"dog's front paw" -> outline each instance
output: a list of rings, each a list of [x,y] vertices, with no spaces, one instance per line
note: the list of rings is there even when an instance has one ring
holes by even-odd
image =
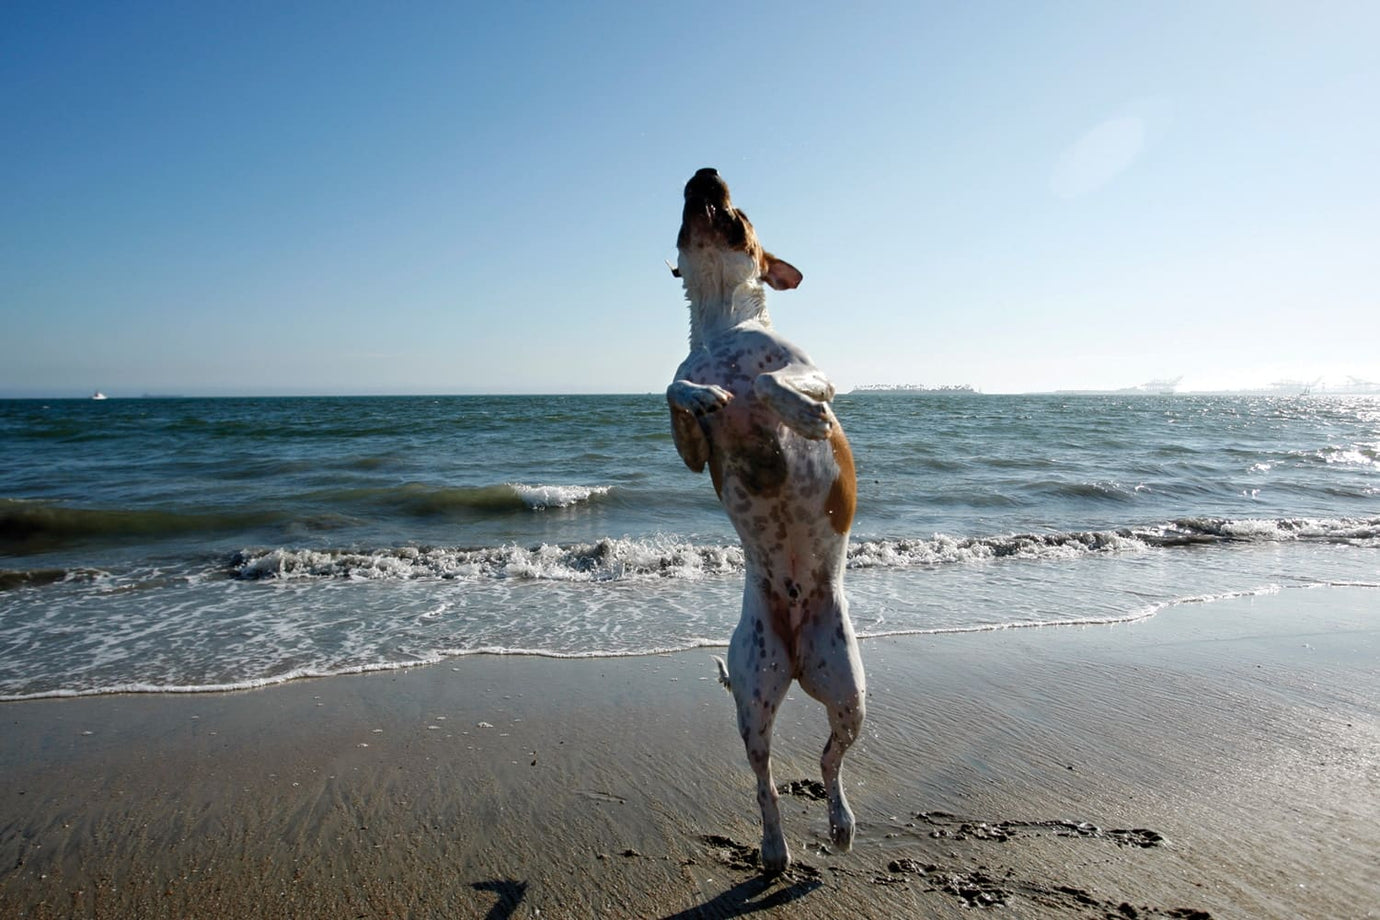
[[[711,384],[707,385],[695,384],[684,381],[677,381],[668,389],[668,399],[673,407],[688,411],[698,417],[702,417],[718,411],[728,404],[733,398],[732,394],[724,388]]]
[[[823,440],[828,438],[836,421],[829,405],[803,396],[780,401],[777,406],[778,413],[787,426],[805,438],[812,440]]]
[[[814,403],[801,412],[792,426],[799,433],[806,438],[814,440],[823,440],[829,437],[835,423],[833,414],[827,403]]]
[[[716,412],[728,404],[734,398],[730,392],[716,385],[708,385],[697,391],[696,406],[692,411],[701,416]]]
[[[822,440],[828,438],[836,422],[828,403],[815,398],[783,381],[777,374],[765,373],[758,376],[754,383],[754,392],[771,407],[786,426],[805,438],[812,440]]]

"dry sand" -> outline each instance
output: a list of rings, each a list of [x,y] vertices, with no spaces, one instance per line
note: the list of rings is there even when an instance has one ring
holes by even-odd
[[[1367,917],[1380,913],[1380,590],[1355,587],[1302,590],[1170,610],[1140,624],[864,641],[870,692],[867,732],[844,765],[860,831],[852,854],[829,853],[825,809],[808,782],[793,783],[783,814],[797,863],[785,877],[761,878],[754,866],[758,827],[752,784],[726,697],[704,652],[624,660],[464,659],[424,669],[312,681],[241,694],[38,701],[0,705],[0,916],[145,918],[608,917]],[[776,725],[776,771],[779,782],[816,780],[824,713],[797,690]]]

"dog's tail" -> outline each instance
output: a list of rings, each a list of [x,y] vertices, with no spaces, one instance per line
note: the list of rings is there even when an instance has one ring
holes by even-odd
[[[717,656],[712,657],[717,666],[718,672],[718,679],[724,688],[730,692],[732,691],[732,685],[726,665],[723,659]]]

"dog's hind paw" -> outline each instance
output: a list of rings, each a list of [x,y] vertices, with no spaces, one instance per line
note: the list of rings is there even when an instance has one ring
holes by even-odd
[[[784,872],[790,864],[791,858],[789,848],[779,828],[774,832],[768,831],[764,833],[760,854],[762,868],[766,874],[778,874]]]
[[[854,816],[840,788],[837,793],[836,797],[831,797],[829,807],[829,816],[831,839],[838,851],[845,854],[850,851],[854,840],[856,823]]]
[[[831,825],[831,839],[839,853],[847,853],[852,849],[855,833],[855,827],[850,814],[848,824]]]
[[[718,672],[718,679],[721,685],[728,691],[732,692],[732,686],[727,667],[723,659],[713,655],[713,659],[717,666]]]

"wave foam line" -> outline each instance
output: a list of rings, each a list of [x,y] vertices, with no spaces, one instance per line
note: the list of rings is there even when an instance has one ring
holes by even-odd
[[[327,678],[406,670],[437,665],[446,661],[479,656],[514,656],[572,660],[648,657],[709,648],[727,648],[728,640],[697,638],[679,645],[622,651],[593,651],[573,652],[515,647],[487,646],[471,649],[442,649],[417,658],[392,662],[377,662],[337,667],[303,667],[276,675],[246,679],[242,681],[200,685],[161,685],[138,682],[131,682],[101,687],[74,689],[59,689],[23,694],[0,694],[0,703],[52,699],[67,699],[125,694],[183,694],[243,692],[264,689],[300,680]]]
[[[1285,589],[1276,583],[1255,588],[1211,594],[1185,596],[1154,603],[1119,616],[1112,616],[1013,622],[964,626],[904,629],[858,633],[858,638],[864,639],[918,635],[941,635],[997,632],[1009,630],[1052,627],[1118,625],[1145,621],[1167,609],[1194,604],[1205,604],[1246,597],[1255,597],[1276,594]],[[1311,585],[1295,587],[1318,587]]]
[[[400,662],[378,662],[334,668],[299,668],[277,675],[246,679],[242,681],[200,685],[161,685],[138,682],[129,682],[102,687],[75,689],[61,689],[24,694],[0,694],[0,702],[16,702],[41,699],[61,699],[124,694],[171,694],[226,693],[261,689],[297,680],[362,674],[383,671],[400,670],[430,665],[443,660],[438,656]]]
[[[408,579],[511,579],[593,582],[694,578],[736,574],[744,570],[744,555],[738,544],[700,545],[667,536],[641,539],[607,538],[591,543],[523,547],[512,545],[479,548],[405,547],[374,550],[245,549],[231,559],[230,576],[247,580],[327,578],[353,580]],[[940,534],[931,538],[859,540],[849,545],[847,565],[853,569],[886,569],[976,562],[1005,558],[1056,561],[1096,554],[1133,553],[1192,546],[1307,541],[1369,546],[1380,543],[1380,519],[1244,519],[1186,518],[1150,527],[1113,530],[959,538]]]
[[[570,545],[541,545],[529,548],[512,545],[471,549],[405,547],[374,551],[272,549],[267,551],[242,551],[231,561],[232,576],[248,580],[322,578],[362,580],[431,578],[452,579],[502,578],[596,582],[657,578],[691,578],[732,573],[743,570],[742,549],[736,546],[700,546],[668,538],[647,540],[609,539]]]

